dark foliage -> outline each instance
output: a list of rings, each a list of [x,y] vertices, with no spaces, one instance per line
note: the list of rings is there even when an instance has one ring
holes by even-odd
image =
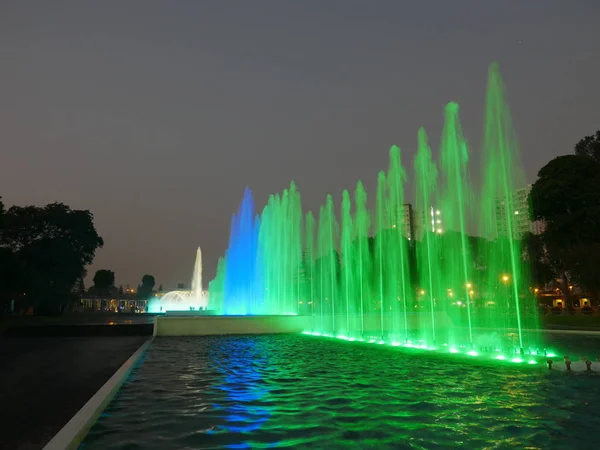
[[[30,206],[13,206],[7,210],[0,204],[0,258],[1,278],[7,278],[4,283],[0,282],[0,299],[4,303],[15,299],[18,308],[34,307],[39,313],[52,313],[59,312],[62,306],[71,301],[85,273],[85,267],[92,262],[96,249],[102,247],[103,241],[94,228],[92,213],[84,210],[73,210],[61,203],[54,203],[42,207]]]
[[[152,295],[153,290],[155,283],[155,278],[151,275],[146,274],[142,277],[142,281],[141,285],[139,285],[137,294],[139,299],[149,299]]]
[[[541,237],[547,262],[552,270],[562,281],[562,293],[568,298],[570,290],[567,286],[574,282],[596,298],[600,298],[600,274],[598,270],[600,259],[600,130],[595,135],[586,137],[575,145],[575,154],[559,156],[548,163],[538,173],[538,179],[533,186],[530,197],[532,219],[545,221],[546,228]]]

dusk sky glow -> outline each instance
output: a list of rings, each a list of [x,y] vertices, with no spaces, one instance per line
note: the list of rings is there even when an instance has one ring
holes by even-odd
[[[538,170],[554,156],[572,152],[575,142],[600,128],[600,30],[600,2],[592,0],[481,1],[471,0],[402,2],[378,0],[232,1],[227,0],[94,2],[81,0],[29,1],[5,0],[0,5],[0,195],[7,206],[63,202],[74,208],[89,209],[105,242],[89,272],[88,285],[96,269],[113,269],[117,285],[137,285],[147,272],[168,290],[190,280],[197,246],[202,246],[205,288],[227,244],[231,214],[237,210],[246,186],[250,186],[261,210],[270,193],[279,192],[295,179],[305,208],[316,210],[330,192],[339,211],[342,189],[352,189],[361,178],[370,197],[375,195],[378,171],[387,167],[389,146],[399,144],[411,178],[419,126],[425,126],[436,156],[447,101],[459,102],[464,131],[471,148],[473,182],[480,183],[478,150],[481,144],[488,63],[497,60],[504,78],[528,182],[534,182]]]

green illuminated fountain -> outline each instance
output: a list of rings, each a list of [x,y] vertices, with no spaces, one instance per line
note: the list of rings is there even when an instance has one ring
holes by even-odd
[[[331,194],[327,196],[316,217],[312,212],[302,213],[300,194],[294,183],[280,194],[271,196],[261,214],[255,220],[234,218],[227,257],[219,261],[217,276],[209,285],[209,301],[212,308],[222,312],[243,310],[247,314],[302,314],[310,317],[309,333],[347,339],[469,355],[490,354],[499,359],[523,360],[526,355],[539,355],[545,353],[539,338],[536,308],[518,236],[513,228],[517,212],[513,199],[515,191],[524,186],[517,144],[498,67],[493,63],[489,69],[485,115],[484,141],[482,146],[483,182],[479,189],[468,179],[471,169],[470,152],[460,124],[458,103],[450,102],[445,108],[438,163],[434,159],[425,130],[419,129],[413,168],[414,201],[405,197],[408,164],[399,147],[391,146],[387,171],[378,173],[376,194],[369,205],[362,181],[357,183],[354,193],[344,189],[337,212]],[[252,218],[252,197],[248,190],[239,213]],[[233,268],[254,267],[257,273],[246,277]],[[229,275],[243,281],[244,286],[233,286]],[[242,298],[237,292],[252,293],[252,299]],[[256,245],[244,243],[246,239],[256,239]]]
[[[422,223],[421,240],[416,246],[416,263],[419,268],[418,273],[418,282],[419,286],[417,294],[418,304],[421,312],[430,311],[430,323],[423,313],[420,328],[424,339],[431,342],[436,342],[436,326],[435,319],[438,302],[441,302],[444,293],[441,264],[440,239],[437,232],[442,233],[441,221],[436,213],[436,190],[438,171],[433,161],[425,130],[421,128],[418,134],[418,151],[414,162],[416,186],[416,210],[422,214],[421,219]]]
[[[441,174],[445,181],[442,187],[440,209],[443,213],[446,231],[441,240],[443,282],[446,288],[444,307],[454,322],[466,327],[468,335],[462,338],[467,340],[469,346],[473,345],[473,325],[472,303],[470,297],[471,282],[473,269],[471,249],[467,241],[468,237],[467,223],[474,210],[474,200],[469,181],[467,168],[468,160],[468,149],[463,136],[458,114],[459,109],[457,103],[449,103],[445,110],[445,119],[441,147]]]

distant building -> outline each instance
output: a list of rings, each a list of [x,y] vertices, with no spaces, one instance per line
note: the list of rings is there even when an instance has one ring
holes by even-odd
[[[422,240],[425,232],[430,232],[440,234],[444,231],[442,216],[441,211],[434,206],[432,206],[428,209],[423,211],[416,211],[413,213],[414,219],[414,236],[416,240]]]
[[[511,195],[507,197],[496,200],[496,218],[498,237],[506,237],[512,232],[513,239],[520,239],[525,233],[540,234],[544,231],[545,225],[542,221],[531,221],[529,213],[529,196],[532,186],[530,184],[525,187],[517,190]]]
[[[147,311],[148,300],[143,300],[132,298],[127,299],[109,298],[103,298],[95,297],[93,298],[85,297],[80,300],[80,307],[85,311],[121,313],[142,313]]]
[[[384,212],[384,229],[393,229],[398,227],[402,227],[402,235],[409,240],[415,239],[415,230],[414,211],[411,204],[403,204],[397,214],[391,214],[387,208]]]

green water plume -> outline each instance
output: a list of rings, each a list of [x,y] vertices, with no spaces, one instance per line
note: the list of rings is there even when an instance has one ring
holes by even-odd
[[[217,268],[216,275],[214,279],[209,282],[209,309],[220,312],[223,310],[224,294],[224,286],[226,271],[226,262],[225,258],[219,258]]]
[[[309,308],[304,308],[306,309],[302,312],[309,313],[314,316],[315,314],[315,245],[314,241],[315,237],[315,220],[312,211],[310,211],[306,214],[305,223],[305,252],[303,260],[304,264],[304,275],[306,291],[306,296],[308,299],[306,303]]]
[[[266,313],[275,314],[292,314],[297,313],[302,294],[303,281],[300,275],[303,264],[303,240],[301,235],[303,214],[301,206],[301,197],[293,181],[289,188],[284,190],[281,194],[271,195],[261,215],[261,222],[259,234],[259,249],[258,258],[260,258],[262,269],[262,286]]]
[[[401,160],[399,147],[393,145],[390,151],[389,165],[387,174],[388,188],[388,194],[386,200],[386,206],[389,223],[389,243],[395,251],[387,251],[389,269],[388,278],[390,282],[390,302],[392,306],[392,325],[393,335],[397,338],[408,340],[408,305],[412,303],[412,293],[410,287],[408,268],[408,240],[409,236],[405,236],[406,224],[405,216],[404,187],[407,177]]]
[[[344,310],[344,304],[340,304],[340,297],[338,294],[339,255],[335,247],[338,242],[339,229],[334,210],[332,195],[327,195],[326,204],[321,207],[319,217],[317,252],[318,258],[316,262],[318,269],[319,278],[318,283],[320,287],[321,297],[317,309],[320,314],[324,329],[336,333],[337,329],[336,314]]]
[[[280,194],[271,195],[259,218],[258,244],[257,265],[261,270],[257,284],[263,294],[252,313],[283,314],[307,314],[312,316],[312,333],[425,349],[444,348],[449,352],[473,356],[481,352],[500,352],[497,356],[519,358],[515,353],[542,354],[537,314],[518,232],[515,192],[523,186],[517,143],[497,64],[489,68],[486,102],[484,139],[482,151],[483,184],[480,189],[471,184],[469,150],[460,121],[458,104],[451,102],[446,105],[438,159],[434,159],[425,130],[419,128],[414,165],[414,209],[405,194],[408,179],[402,152],[398,146],[391,146],[387,170],[378,173],[376,193],[369,206],[365,188],[359,180],[353,193],[343,190],[337,217],[333,196],[327,195],[316,216],[302,211],[301,196],[293,182]],[[223,293],[223,279],[227,274],[228,260],[221,260],[215,280],[209,286],[211,305],[224,305],[228,300]]]
[[[483,168],[485,177],[480,208],[481,216],[479,233],[490,241],[486,249],[487,275],[488,285],[495,290],[494,303],[501,307],[503,322],[494,316],[487,325],[491,326],[516,329],[519,348],[524,349],[526,338],[525,329],[536,329],[538,325],[532,288],[528,280],[527,267],[521,260],[522,251],[520,237],[517,232],[516,223],[521,214],[528,214],[528,211],[518,211],[517,189],[524,187],[524,177],[521,167],[518,144],[505,96],[505,88],[497,64],[492,64],[489,69],[488,76],[483,152]]]
[[[416,187],[416,210],[422,214],[421,242],[417,244],[416,259],[419,276],[418,299],[427,305],[422,307],[429,309],[431,313],[431,321],[428,327],[425,320],[420,329],[426,333],[428,329],[432,332],[429,337],[431,342],[436,342],[436,326],[435,321],[436,301],[442,301],[442,271],[440,263],[440,240],[436,226],[438,221],[434,206],[436,202],[435,198],[438,173],[437,168],[432,159],[432,155],[425,130],[420,128],[418,134],[418,149],[414,164]]]
[[[474,201],[467,171],[468,157],[467,145],[463,135],[459,119],[459,109],[458,104],[451,102],[446,106],[444,127],[442,136],[441,151],[441,165],[442,173],[445,178],[441,206],[444,216],[446,231],[443,242],[444,268],[448,298],[466,306],[466,314],[469,339],[469,344],[473,346],[473,329],[469,283],[471,278],[471,257],[467,240],[467,233],[468,211],[472,209]],[[460,320],[460,315],[454,314],[456,320]]]
[[[378,175],[376,202],[376,216],[377,214],[375,241],[376,241],[376,264],[378,302],[380,315],[380,337],[384,338],[386,329],[385,318],[389,312],[388,302],[385,299],[385,294],[387,290],[385,285],[386,275],[384,272],[384,262],[386,258],[386,246],[387,236],[385,232],[385,217],[386,213],[385,206],[385,199],[387,183],[385,172],[381,171]]]
[[[354,218],[355,234],[355,254],[354,258],[355,264],[355,277],[358,282],[358,293],[360,320],[360,332],[362,337],[365,332],[365,314],[367,311],[367,299],[371,297],[371,292],[370,287],[371,283],[372,261],[369,245],[369,233],[371,224],[370,215],[367,206],[367,194],[361,181],[359,181],[356,186],[354,198],[355,198],[355,214]]]
[[[345,326],[344,334],[348,334],[352,332],[354,328],[351,324],[351,317],[356,316],[356,312],[350,302],[354,303],[355,296],[354,287],[355,280],[354,267],[354,255],[352,250],[353,232],[353,226],[351,214],[351,202],[349,192],[345,189],[342,195],[341,218],[341,244],[342,262],[341,267],[344,298],[344,302],[343,309],[346,313]]]

